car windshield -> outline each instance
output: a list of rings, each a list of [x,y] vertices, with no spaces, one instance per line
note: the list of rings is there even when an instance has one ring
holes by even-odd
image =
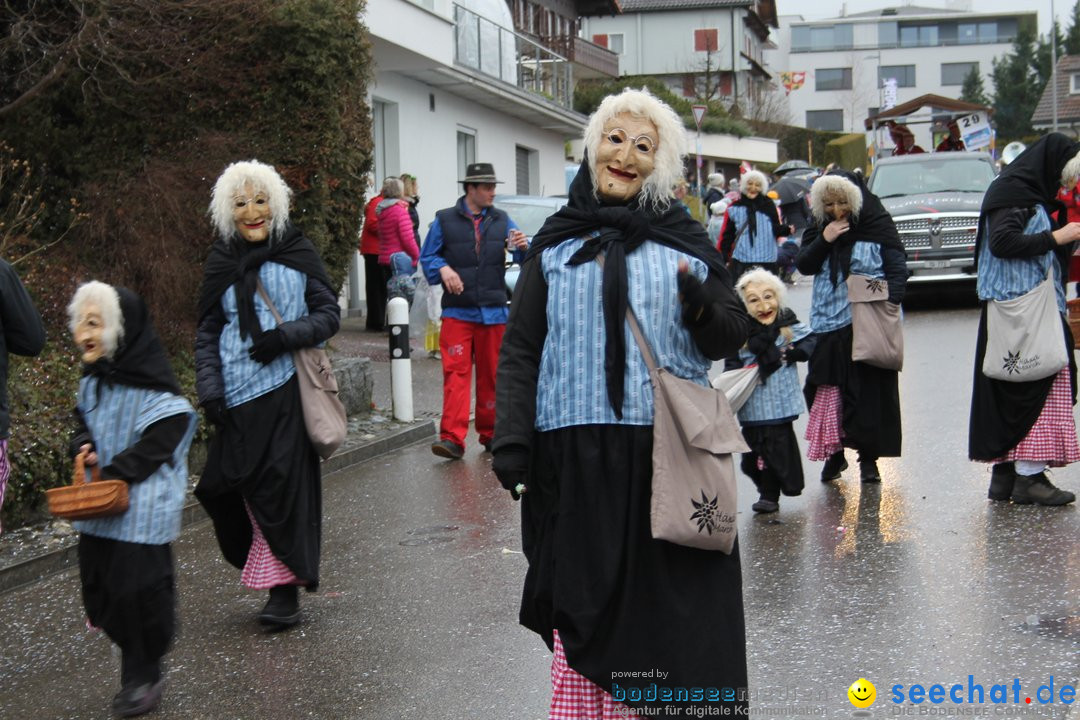
[[[541,204],[509,200],[502,200],[495,198],[495,206],[507,213],[524,233],[531,237],[537,233],[546,219],[556,211],[561,205],[565,204],[566,200],[553,199],[551,203]]]
[[[983,158],[959,158],[954,154],[947,160],[928,155],[925,160],[892,164],[881,163],[875,169],[869,189],[880,198],[919,194],[928,194],[944,192],[964,192],[983,193],[995,177],[993,166]]]

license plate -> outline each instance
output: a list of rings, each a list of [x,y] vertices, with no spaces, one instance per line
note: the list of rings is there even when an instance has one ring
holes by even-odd
[[[947,268],[950,264],[950,260],[930,260],[925,262],[925,267],[929,269]]]

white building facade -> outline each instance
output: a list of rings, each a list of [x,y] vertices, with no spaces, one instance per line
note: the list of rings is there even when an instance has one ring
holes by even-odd
[[[567,140],[581,136],[587,118],[571,109],[573,76],[571,63],[514,31],[512,14],[505,0],[373,0],[361,17],[372,41],[375,69],[369,96],[373,122],[375,193],[385,177],[409,173],[416,176],[421,200],[418,206],[421,240],[438,210],[453,205],[463,192],[460,182],[469,163],[491,162],[500,181],[499,193],[548,195],[566,193],[565,162]],[[357,308],[363,298],[363,272],[350,271],[349,309]]]
[[[864,120],[882,110],[926,94],[934,94],[959,99],[965,77],[973,68],[982,76],[985,93],[992,98],[994,90],[991,74],[993,60],[1011,52],[1018,30],[1024,27],[1037,28],[1037,13],[1033,10],[1019,10],[1009,13],[982,13],[904,6],[822,20],[805,21],[798,15],[781,16],[775,38],[776,49],[765,52],[767,66],[787,89],[793,123],[812,129],[862,133]],[[931,150],[930,127],[912,127],[918,144]]]

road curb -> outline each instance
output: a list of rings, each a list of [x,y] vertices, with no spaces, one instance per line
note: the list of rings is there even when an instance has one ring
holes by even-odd
[[[350,467],[375,457],[433,437],[437,434],[434,420],[426,419],[410,425],[392,430],[367,440],[358,440],[322,463],[322,472],[324,476]],[[78,562],[76,534],[70,542],[61,547],[0,568],[0,595],[14,590],[75,566]],[[198,501],[192,500],[184,506],[181,527],[185,530],[208,518]]]

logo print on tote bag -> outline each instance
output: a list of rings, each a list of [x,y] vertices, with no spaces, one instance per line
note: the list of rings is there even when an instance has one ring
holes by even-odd
[[[719,525],[719,515],[717,507],[718,501],[718,495],[709,500],[702,489],[701,494],[701,503],[691,498],[690,501],[695,509],[695,511],[690,517],[691,522],[696,520],[698,527],[698,532],[707,531],[710,536]]]
[[[1015,374],[1019,374],[1021,360],[1019,351],[1015,352],[1008,351],[1003,363],[1002,369],[1006,371],[1010,375]]]
[[[877,278],[866,278],[866,289],[872,293],[876,294],[879,293],[884,292],[886,285],[885,281]]]

